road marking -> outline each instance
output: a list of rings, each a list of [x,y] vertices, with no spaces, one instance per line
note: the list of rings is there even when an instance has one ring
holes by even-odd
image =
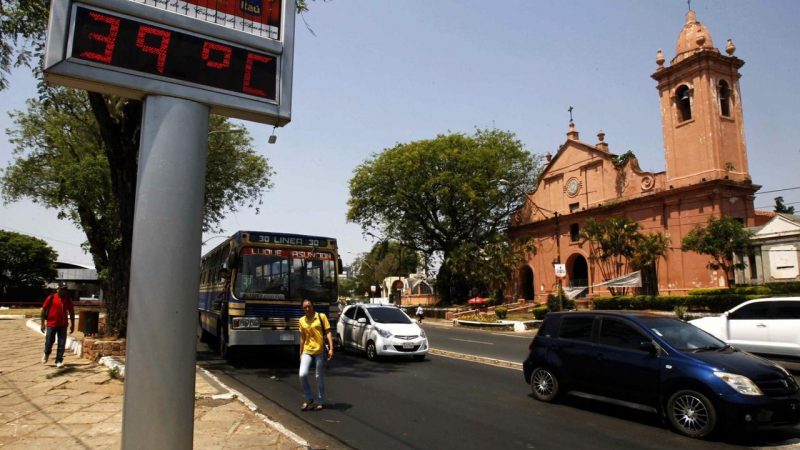
[[[450,340],[452,340],[464,342],[475,343],[487,345],[494,345],[493,343],[489,342],[479,341],[462,339],[454,338],[450,338]]]
[[[429,348],[429,353],[435,355],[456,359],[475,362],[490,365],[497,367],[509,368],[515,370],[522,371],[522,363],[507,361],[493,358],[483,357],[448,351],[431,348]]]

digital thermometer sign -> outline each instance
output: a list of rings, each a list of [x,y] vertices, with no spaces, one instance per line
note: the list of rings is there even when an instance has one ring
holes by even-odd
[[[176,30],[78,6],[75,12],[71,53],[72,57],[150,75],[168,78],[272,100],[276,100],[277,60],[275,56],[246,49],[228,44],[202,38]]]
[[[254,22],[269,28],[269,36],[254,35],[250,27],[236,29],[207,21],[207,14],[190,16],[147,4],[139,0],[52,0],[44,69],[46,81],[71,87],[130,98],[143,99],[150,94],[181,98],[208,105],[214,114],[282,126],[290,121],[295,0],[250,0],[242,2],[246,11],[225,10],[216,3],[194,0],[186,3],[186,11],[193,12],[191,8],[216,7],[213,13],[244,20],[247,11],[262,11],[262,16],[252,16]]]

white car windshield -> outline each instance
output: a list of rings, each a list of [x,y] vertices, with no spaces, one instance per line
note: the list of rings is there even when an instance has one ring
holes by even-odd
[[[680,351],[689,351],[693,352],[721,350],[727,348],[727,344],[702,330],[692,325],[675,318],[649,318],[643,319],[652,332],[666,341],[673,347]]]
[[[376,323],[391,324],[405,324],[412,323],[408,316],[399,309],[395,307],[382,307],[380,308],[369,308],[368,310],[371,317]]]

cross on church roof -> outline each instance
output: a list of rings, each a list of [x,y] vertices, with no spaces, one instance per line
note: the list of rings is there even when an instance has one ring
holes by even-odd
[[[570,115],[570,122],[574,121],[573,120],[573,117],[572,112],[574,108],[571,105],[568,109],[568,111]]]

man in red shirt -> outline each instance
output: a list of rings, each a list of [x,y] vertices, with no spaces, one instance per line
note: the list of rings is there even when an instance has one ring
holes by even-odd
[[[66,342],[67,326],[67,320],[69,315],[70,331],[70,335],[74,330],[74,308],[65,284],[61,284],[55,294],[52,294],[45,299],[42,309],[41,316],[41,329],[45,334],[45,342],[44,353],[42,357],[42,364],[47,363],[56,336],[58,340],[57,352],[55,361],[56,367],[60,368],[64,366],[63,360]]]

